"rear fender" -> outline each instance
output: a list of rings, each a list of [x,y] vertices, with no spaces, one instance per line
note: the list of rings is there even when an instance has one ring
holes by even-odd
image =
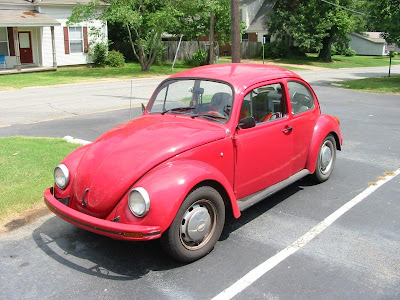
[[[339,124],[333,117],[329,115],[324,114],[320,115],[315,125],[313,135],[308,154],[306,165],[306,169],[308,169],[311,174],[315,172],[318,155],[321,146],[323,141],[327,135],[331,134],[335,137],[338,150],[341,150],[342,141],[342,137]]]
[[[150,209],[147,215],[142,218],[135,217],[131,212],[128,206],[128,196],[131,189],[129,190],[113,211],[106,219],[114,218],[120,215],[120,222],[144,225],[161,226],[161,232],[163,232],[169,227],[176,215],[182,203],[186,197],[195,186],[204,181],[215,181],[222,185],[226,192],[230,201],[234,216],[238,218],[240,213],[233,190],[227,179],[215,168],[203,162],[195,160],[179,160],[162,164],[149,172],[136,182],[133,187],[143,187],[148,192],[150,199]]]

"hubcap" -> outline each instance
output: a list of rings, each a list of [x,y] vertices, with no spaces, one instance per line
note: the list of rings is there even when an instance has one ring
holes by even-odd
[[[182,244],[189,250],[196,250],[204,246],[208,242],[212,235],[214,231],[216,222],[216,210],[214,205],[210,201],[206,200],[201,200],[194,203],[185,213],[181,221],[180,236]]]
[[[327,140],[323,145],[321,148],[320,155],[320,167],[321,173],[326,174],[329,172],[332,167],[333,161],[333,151],[334,151],[332,142],[329,140]]]

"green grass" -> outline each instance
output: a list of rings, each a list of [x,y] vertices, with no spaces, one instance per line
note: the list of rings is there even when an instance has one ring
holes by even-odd
[[[272,62],[279,63],[305,65],[336,69],[343,68],[369,67],[389,66],[389,57],[385,56],[357,56],[349,57],[338,55],[332,56],[333,61],[329,63],[319,61],[317,55],[318,54],[307,54],[306,57],[299,58],[295,58],[269,59],[267,60]],[[398,56],[392,59],[392,65],[400,64],[399,58]]]
[[[30,208],[35,204],[43,200],[43,191],[48,187],[53,185],[53,172],[54,168],[65,156],[78,147],[78,145],[68,143],[60,139],[44,138],[10,137],[12,138],[0,138],[0,220],[4,219],[8,214],[18,213]]]
[[[189,68],[181,62],[177,62],[174,67],[174,71],[171,71],[171,63],[167,63],[163,65],[153,65],[148,72],[142,72],[138,63],[127,63],[125,67],[117,68],[106,67],[104,68],[82,67],[76,67],[60,68],[55,72],[46,72],[10,75],[4,75],[0,76],[0,90],[17,89],[33,86],[40,86],[61,84],[92,81],[115,78],[120,79],[126,79],[164,75],[170,75]]]
[[[293,66],[288,66],[284,65],[274,64],[274,66],[282,67],[283,68],[294,71],[299,70],[305,70],[307,69],[299,67]],[[227,56],[226,56],[219,58],[218,63],[219,64],[229,63],[231,62],[231,58]],[[265,60],[265,61],[267,65],[268,61],[273,61],[271,60]],[[254,59],[257,61],[259,61],[259,59]],[[262,59],[261,60],[262,62]]]
[[[367,92],[380,93],[387,93],[400,94],[400,75],[394,75],[396,76],[387,77],[369,78],[356,80],[336,82],[344,86],[341,86],[344,88],[363,91]]]

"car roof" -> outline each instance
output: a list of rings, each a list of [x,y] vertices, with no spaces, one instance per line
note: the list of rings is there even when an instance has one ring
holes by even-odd
[[[227,64],[222,64],[210,65],[194,68],[180,72],[171,76],[170,78],[180,78],[184,77],[195,78],[204,78],[225,81],[232,84],[236,90],[243,90],[252,85],[264,81],[281,78],[293,77],[301,79],[301,77],[295,73],[289,70],[280,67],[267,65],[255,64],[231,63]]]

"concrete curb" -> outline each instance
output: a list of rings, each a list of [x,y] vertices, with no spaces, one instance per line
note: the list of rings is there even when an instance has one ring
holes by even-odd
[[[88,141],[80,139],[75,138],[71,136],[66,136],[62,139],[70,143],[78,144],[83,145],[87,145],[93,143],[90,141]]]

